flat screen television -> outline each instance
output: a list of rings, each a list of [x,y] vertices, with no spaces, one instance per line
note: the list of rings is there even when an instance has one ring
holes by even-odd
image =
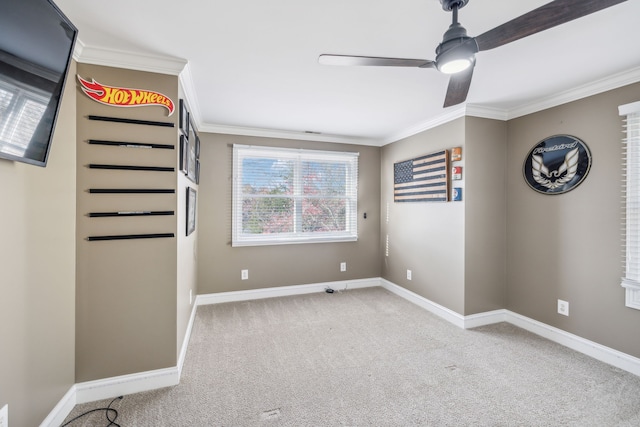
[[[44,167],[46,166],[63,90],[72,56],[78,30],[51,0],[0,0],[0,158],[18,161]]]

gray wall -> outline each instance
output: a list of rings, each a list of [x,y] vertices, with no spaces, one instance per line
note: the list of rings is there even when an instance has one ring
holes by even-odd
[[[383,277],[456,312],[466,315],[504,308],[634,356],[640,357],[640,341],[635,339],[640,318],[640,311],[625,307],[624,289],[619,285],[622,273],[621,222],[621,151],[622,121],[616,107],[640,99],[640,84],[635,84],[506,122],[466,117],[383,147],[381,164],[382,196],[381,248],[389,235],[389,256],[383,258]],[[393,163],[454,146],[463,146],[464,201],[460,203],[392,203]],[[556,134],[570,134],[583,139],[592,151],[593,165],[589,176],[579,187],[564,195],[546,196],[529,189],[522,176],[522,164],[529,150],[544,138]],[[570,302],[570,317],[557,314],[557,298]],[[412,269],[413,281],[406,280],[406,269]],[[389,204],[389,222],[383,217]]]
[[[382,187],[381,192],[381,243],[383,254],[382,277],[401,286],[459,313],[464,313],[465,276],[464,272],[465,256],[465,199],[461,202],[437,202],[393,203],[393,163],[407,160],[444,149],[461,146],[466,165],[470,159],[465,153],[465,119],[459,119],[394,143],[382,147],[381,172]],[[412,281],[407,280],[407,269],[412,270]],[[388,235],[388,257],[384,252]]]
[[[75,287],[75,201],[76,190],[75,117],[75,83],[71,77],[66,87],[47,167],[43,168],[0,159],[0,271],[0,407],[8,403],[10,424],[15,427],[39,425],[74,383]],[[76,74],[74,62],[69,76]]]
[[[96,264],[92,248],[85,251],[82,224],[78,229],[78,259],[76,263],[76,215],[81,224],[85,210],[76,208],[76,186],[80,191],[89,184],[80,167],[88,159],[76,160],[76,97],[82,102],[73,79],[67,86],[49,163],[46,169],[0,160],[0,199],[5,201],[5,209],[0,210],[2,279],[0,283],[0,335],[3,352],[0,361],[0,406],[9,403],[11,426],[38,425],[76,381],[174,365],[190,310],[187,293],[194,288],[195,263],[198,258],[198,294],[381,276],[462,314],[505,308],[640,358],[640,341],[636,340],[640,311],[624,307],[624,292],[619,283],[622,272],[620,235],[621,125],[616,106],[640,100],[640,83],[506,122],[472,118],[462,118],[382,148],[210,134],[202,134],[202,167],[198,201],[198,236],[179,240],[163,255],[144,259],[155,266],[171,264],[166,274],[173,281],[160,292],[151,288],[121,289],[132,298],[121,298],[119,291],[111,295],[121,305],[101,306],[87,293],[85,270]],[[359,242],[351,243],[231,248],[231,147],[233,143],[355,151],[360,152]],[[595,159],[589,176],[578,188],[561,196],[544,196],[529,190],[522,178],[522,163],[529,149],[544,137],[560,133],[572,134],[586,141]],[[393,163],[453,146],[463,146],[464,202],[393,204]],[[102,369],[100,356],[91,354],[82,338],[78,346],[81,375],[75,378],[75,325],[85,322],[102,330],[140,334],[145,320],[162,312],[154,331],[167,346],[150,362],[140,346],[123,359]],[[130,86],[149,87],[149,74],[128,74]],[[84,76],[113,81],[111,71],[84,68]],[[189,184],[179,176],[172,181],[179,192],[173,203],[180,210],[183,203],[180,193]],[[556,299],[570,301],[570,317],[556,314]],[[172,219],[177,233],[183,230],[184,215]],[[240,281],[240,269],[250,269],[250,280]],[[76,265],[78,269],[78,323],[75,296]],[[349,271],[340,274],[338,264],[346,260]],[[406,281],[406,269],[413,269],[413,281]],[[103,291],[114,283],[100,278]],[[113,322],[123,310],[131,315]],[[166,92],[177,93],[177,81]],[[389,239],[389,256],[385,255],[386,235]],[[140,307],[152,299],[153,307]]]
[[[198,226],[199,230],[198,251],[198,294],[232,291],[376,277],[380,276],[379,220],[380,216],[380,151],[378,147],[213,134],[201,134],[201,176],[198,203]],[[359,152],[359,170],[358,231],[359,237],[357,242],[283,245],[250,247],[231,247],[231,173],[232,147],[233,143],[242,144]],[[249,269],[249,280],[241,281],[241,269]],[[347,262],[347,272],[339,272],[339,262]],[[362,218],[366,211],[367,219]]]
[[[505,308],[506,302],[506,180],[507,146],[507,126],[505,122],[471,117],[466,117],[465,166],[463,172],[465,188],[465,315]]]
[[[622,274],[621,219],[621,153],[622,121],[618,114],[617,106],[640,100],[640,83],[629,86],[519,118],[508,122],[507,197],[507,271],[508,291],[507,308],[513,311],[640,358],[640,341],[638,337],[640,311],[625,307],[624,289],[619,285]],[[523,161],[531,148],[544,138],[557,134],[570,134],[582,139],[590,148],[593,158],[592,169],[583,184],[568,193],[552,196],[539,194],[528,188],[522,176]],[[570,317],[557,314],[557,298],[569,301]]]
[[[186,232],[187,214],[186,210],[187,186],[198,190],[198,185],[189,179],[183,173],[177,172],[177,209],[176,213],[177,227],[176,235],[177,245],[177,287],[176,302],[177,318],[176,341],[176,356],[179,357],[183,345],[192,311],[195,307],[195,299],[197,295],[197,244],[199,233],[198,227],[187,237]],[[175,152],[179,162],[179,148]],[[180,98],[184,99],[184,94],[180,91]],[[196,202],[196,224],[198,223]],[[176,110],[179,105],[176,99]],[[175,114],[180,115],[177,109]]]
[[[178,128],[100,122],[87,120],[88,114],[178,123],[178,77],[86,64],[78,64],[78,73],[85,79],[94,79],[105,85],[153,90],[164,94],[176,103],[176,112],[168,118],[166,109],[159,106],[120,108],[101,104],[89,98],[77,86],[77,197],[76,368],[76,382],[80,382],[176,366],[177,357],[189,314],[188,292],[191,285],[195,288],[194,259],[195,236],[184,237],[184,198],[186,183],[177,170],[179,150],[129,148],[86,144],[88,139],[170,144],[178,146]],[[147,188],[174,189],[176,194],[105,195],[87,193],[89,188]],[[118,171],[89,169],[85,166],[91,163],[177,167],[175,172]],[[86,236],[130,234],[142,233],[174,233],[176,238],[99,241],[87,241]],[[89,218],[88,212],[139,211],[176,211],[174,216]],[[181,278],[178,282],[178,263],[181,259]],[[184,253],[177,251],[180,245]]]

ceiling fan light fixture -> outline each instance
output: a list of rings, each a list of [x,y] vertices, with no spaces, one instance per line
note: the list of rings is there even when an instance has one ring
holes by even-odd
[[[476,45],[472,39],[463,40],[452,43],[450,42],[446,45],[442,44],[439,46],[437,58],[436,59],[437,69],[443,73],[448,74],[453,74],[461,72],[474,65],[475,61]]]
[[[447,62],[443,64],[439,64],[439,69],[442,73],[447,74],[455,74],[465,70],[472,65],[472,61],[466,57],[461,59],[454,59]]]
[[[457,12],[458,6],[453,7],[453,22],[444,35],[442,41],[436,49],[436,61],[437,69],[443,73],[448,74],[454,74],[465,70],[474,65],[475,59],[475,54],[479,50],[474,38],[468,37],[466,29],[461,24],[457,22]]]

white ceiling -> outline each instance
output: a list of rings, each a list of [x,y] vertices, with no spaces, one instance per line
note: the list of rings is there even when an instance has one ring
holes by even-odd
[[[435,70],[379,67],[339,67],[318,65],[317,58],[321,53],[435,59],[435,49],[451,21],[451,15],[443,10],[438,0],[322,0],[243,0],[225,1],[185,0],[54,0],[79,29],[79,61],[180,74],[200,131],[247,134],[382,145],[464,114],[507,119],[640,80],[640,0],[629,1],[498,48],[478,54],[472,85],[465,105],[442,109],[448,78]],[[460,12],[459,20],[473,37],[542,5],[549,0],[472,0]],[[323,135],[308,134],[304,131],[319,132]]]

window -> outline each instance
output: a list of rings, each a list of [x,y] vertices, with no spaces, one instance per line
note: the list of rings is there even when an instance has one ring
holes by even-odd
[[[26,86],[22,88],[17,84],[7,81],[0,81],[0,151],[22,158],[29,146],[34,133],[46,109],[48,101],[47,97],[32,87]]]
[[[244,246],[319,242],[357,241],[357,199],[358,153],[339,152],[233,145],[233,217],[232,246]]]
[[[640,102],[619,106],[620,115],[625,116],[626,137],[623,141],[623,168],[626,172],[626,178],[623,192],[624,204],[624,215],[623,224],[625,232],[623,232],[625,253],[625,274],[621,284],[626,290],[626,306],[640,310]]]

